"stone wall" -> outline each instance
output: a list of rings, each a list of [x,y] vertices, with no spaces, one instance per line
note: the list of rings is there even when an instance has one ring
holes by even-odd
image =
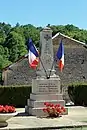
[[[24,59],[19,62],[18,62],[15,64],[14,64],[6,70],[3,71],[3,75],[4,85],[16,85],[16,84],[20,85],[23,84],[21,85],[27,84],[31,84],[32,78],[35,78],[36,76],[36,71],[31,69],[30,68],[28,64],[28,60],[29,59],[25,58]]]
[[[60,36],[59,38],[54,41],[54,44],[56,40],[56,44],[58,41],[58,46],[60,42],[60,39],[62,39],[64,46],[64,63],[65,61],[64,69],[62,73],[60,72],[57,66],[57,64],[55,65],[56,71],[56,73],[60,76],[62,83],[63,84],[67,84],[79,81],[87,81],[87,68],[86,70],[87,62],[87,48],[82,45],[81,44],[71,40],[67,38],[62,37]],[[55,54],[57,52],[57,48],[58,48],[55,44],[54,46],[54,50]]]
[[[87,64],[87,49],[85,48],[65,48],[65,58],[64,63],[65,61],[64,69],[62,73],[60,71],[57,64],[55,65],[56,71],[56,73],[60,76],[62,83],[63,84],[67,84],[79,81],[87,81],[87,68],[86,70]]]

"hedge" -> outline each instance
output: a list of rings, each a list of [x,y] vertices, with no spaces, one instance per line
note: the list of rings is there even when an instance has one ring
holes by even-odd
[[[78,105],[85,106],[83,105],[87,106],[87,84],[86,83],[84,84],[73,84],[68,86],[68,93],[71,100],[72,101],[73,101],[75,105]]]
[[[8,87],[4,86],[0,86],[0,104],[4,105],[8,104],[6,105],[14,105],[16,107],[24,107],[26,105],[27,101],[27,100],[30,96],[31,91],[31,87],[29,86],[6,86]]]

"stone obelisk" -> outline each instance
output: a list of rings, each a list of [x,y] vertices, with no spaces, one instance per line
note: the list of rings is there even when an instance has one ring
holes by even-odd
[[[37,77],[36,79],[32,79],[32,93],[30,95],[30,99],[27,100],[27,105],[26,109],[27,113],[29,113],[31,115],[40,116],[44,116],[45,113],[43,112],[44,102],[47,102],[57,104],[59,103],[60,104],[63,106],[65,105],[65,103],[62,97],[62,95],[60,91],[60,80],[59,76],[55,75],[54,62],[53,46],[52,41],[52,30],[49,28],[44,28],[40,34],[40,49],[41,47],[40,56],[40,66],[38,71],[37,72]]]
[[[52,36],[52,30],[50,28],[47,28],[43,29],[43,30],[40,34],[40,39],[41,53],[41,61],[43,62],[40,62],[40,69],[39,67],[40,72],[40,76],[42,76],[43,78],[43,76],[47,78],[51,78],[48,76],[54,75],[55,74],[54,65],[54,56],[53,51]],[[44,69],[45,67],[45,71]]]

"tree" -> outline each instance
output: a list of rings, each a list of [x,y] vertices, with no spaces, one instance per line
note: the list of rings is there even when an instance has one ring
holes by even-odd
[[[0,23],[0,31],[1,31],[6,35],[10,32],[11,28],[11,25],[10,24],[6,24],[3,22],[4,23]]]
[[[17,27],[21,26],[20,25],[17,21],[16,26]]]
[[[27,53],[26,47],[25,44],[25,39],[19,34],[13,31],[11,31],[6,39],[6,44],[4,45],[8,48],[10,57],[9,56],[9,60],[13,62],[17,60],[20,56],[22,56]]]
[[[11,62],[3,56],[1,54],[0,56],[0,69],[2,69],[12,63],[13,62]]]
[[[6,36],[4,32],[0,30],[0,45],[4,46],[4,44]]]
[[[40,32],[37,28],[30,24],[23,26],[25,39],[26,39],[26,45],[27,43],[29,38],[32,38],[33,41],[36,46],[38,46],[38,42],[40,38]]]

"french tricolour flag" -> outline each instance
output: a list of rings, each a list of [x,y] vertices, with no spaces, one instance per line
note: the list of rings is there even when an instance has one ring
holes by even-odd
[[[36,69],[37,66],[39,62],[39,58],[38,51],[32,41],[32,39],[29,39],[28,45],[28,49],[29,51],[28,56],[29,64],[31,68]]]
[[[62,69],[64,68],[64,46],[62,42],[62,39],[61,41],[56,55],[58,60],[58,65],[62,73]]]

